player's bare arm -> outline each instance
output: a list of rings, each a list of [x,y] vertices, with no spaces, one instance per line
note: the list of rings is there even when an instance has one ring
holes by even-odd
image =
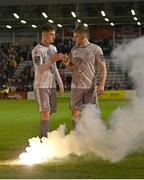
[[[102,62],[98,64],[100,72],[100,77],[99,84],[97,88],[97,91],[98,95],[103,94],[104,90],[105,84],[107,73],[106,66],[105,62]]]
[[[63,59],[63,54],[61,53],[56,53],[50,57],[52,58],[50,59],[52,64],[56,62],[57,61],[59,61]]]
[[[59,91],[60,95],[63,95],[64,93],[64,88],[63,83],[61,79],[60,75],[56,66],[56,63],[55,65],[55,69],[56,67],[55,72],[55,77],[59,86]]]
[[[60,85],[59,83],[59,91],[60,95],[64,95],[64,87],[62,82]]]

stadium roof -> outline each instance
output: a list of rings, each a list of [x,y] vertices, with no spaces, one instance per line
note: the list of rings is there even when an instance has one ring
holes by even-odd
[[[0,15],[0,28],[4,27],[8,24],[14,27],[24,27],[32,25],[30,24],[40,25],[46,22],[50,19],[54,21],[55,24],[59,23],[65,26],[70,25],[74,25],[77,19],[80,19],[83,23],[99,25],[109,25],[112,21],[115,25],[128,24],[137,24],[138,20],[142,25],[144,21],[144,0],[106,0],[32,0],[34,1],[26,0],[0,0],[0,7],[1,10]],[[19,19],[16,19],[13,15],[13,13],[17,13],[19,15]],[[26,20],[28,24],[22,24],[19,20]],[[42,12],[46,13],[48,17],[46,18],[42,17]],[[76,18],[72,17],[71,11],[75,12]],[[135,15],[132,15],[131,12],[132,8],[135,11]],[[101,11],[104,11],[106,15],[102,17]],[[104,18],[108,18],[109,19],[108,23]],[[134,18],[135,17],[138,19],[134,20]]]

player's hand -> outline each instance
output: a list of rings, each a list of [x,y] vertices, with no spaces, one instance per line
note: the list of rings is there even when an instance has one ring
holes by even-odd
[[[97,95],[102,95],[104,91],[104,85],[101,85],[101,84],[97,86]]]
[[[51,62],[54,63],[57,61],[59,61],[63,59],[64,54],[60,53],[55,53],[55,54],[51,56]]]
[[[64,95],[64,87],[62,83],[61,85],[60,83],[59,88],[60,95]]]
[[[64,54],[63,55],[62,62],[64,65],[68,65],[68,64],[70,60],[70,59],[67,53],[66,53]]]

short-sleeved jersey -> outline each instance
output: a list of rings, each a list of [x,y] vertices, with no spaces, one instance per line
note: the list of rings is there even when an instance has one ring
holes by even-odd
[[[71,63],[73,64],[74,68],[72,75],[72,81],[71,88],[87,89],[91,89],[95,88],[96,82],[96,67],[98,63],[105,63],[104,56],[103,58],[103,53],[102,49],[98,46],[92,43],[91,43],[86,46],[87,47],[82,47],[74,46],[71,51]]]
[[[32,51],[32,56],[34,67],[35,76],[34,83],[34,88],[56,88],[56,84],[55,80],[57,80],[59,84],[63,82],[62,81],[59,74],[56,64],[57,63],[51,64],[51,63],[50,59],[52,55],[56,53],[57,51],[56,47],[52,45],[50,45],[47,47],[41,44],[37,44]]]

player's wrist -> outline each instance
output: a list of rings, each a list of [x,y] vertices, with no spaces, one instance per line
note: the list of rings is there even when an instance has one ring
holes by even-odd
[[[59,83],[59,87],[63,87],[63,83]]]
[[[64,56],[63,63],[64,65],[68,65],[70,61],[70,59],[68,55],[66,53]]]
[[[63,62],[65,63],[63,64],[68,65],[70,61],[70,60],[69,59]]]

